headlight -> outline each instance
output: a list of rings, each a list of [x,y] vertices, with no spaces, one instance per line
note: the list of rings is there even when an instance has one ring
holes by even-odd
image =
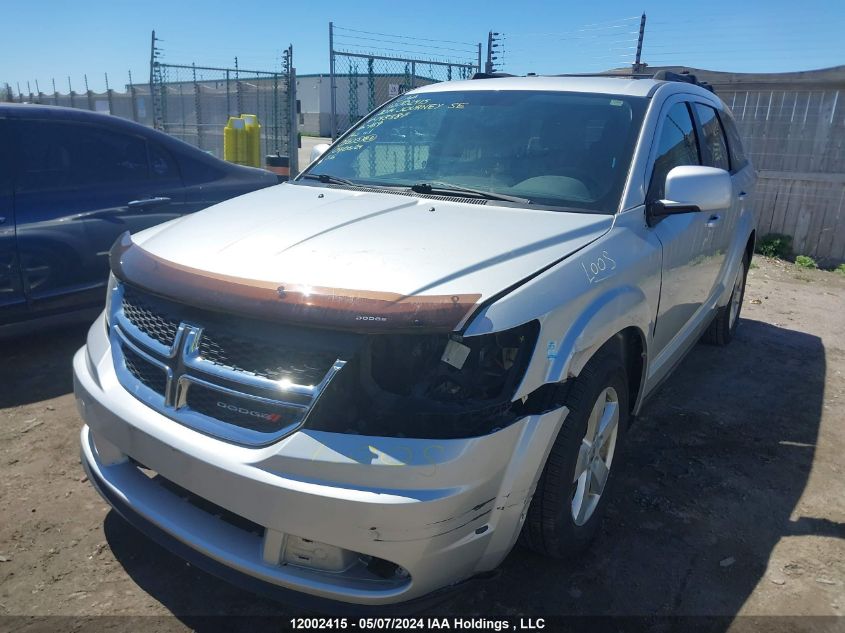
[[[105,301],[105,315],[106,325],[110,326],[110,314],[111,316],[113,298],[116,293],[118,281],[111,272],[109,276]]]
[[[483,435],[509,424],[519,417],[512,398],[531,358],[539,331],[539,322],[533,321],[516,328],[486,335],[458,338],[453,335],[431,334],[373,335],[330,384],[307,419],[306,427],[318,430],[378,436],[445,439]]]

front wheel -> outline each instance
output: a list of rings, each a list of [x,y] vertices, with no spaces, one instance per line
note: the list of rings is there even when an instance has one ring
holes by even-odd
[[[612,343],[602,348],[584,368],[573,384],[566,401],[569,412],[551,450],[527,514],[520,539],[523,544],[539,553],[557,558],[571,557],[587,547],[597,531],[607,500],[613,475],[618,466],[620,444],[628,423],[628,388],[626,372],[618,346]]]
[[[745,254],[742,259],[734,281],[733,289],[727,305],[717,309],[715,317],[702,337],[705,342],[719,346],[727,345],[734,337],[739,322],[739,318],[743,301],[749,263],[749,255]]]

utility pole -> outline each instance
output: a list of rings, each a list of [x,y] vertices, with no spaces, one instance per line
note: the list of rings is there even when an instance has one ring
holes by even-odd
[[[632,66],[632,74],[638,74],[643,72],[646,65],[641,63],[641,54],[646,22],[646,15],[643,11],[641,18],[638,39],[636,51],[635,60]]]
[[[330,129],[331,133],[331,137],[333,141],[337,138],[337,124],[336,101],[336,87],[335,64],[335,60],[333,44],[333,22],[330,21],[329,26],[330,69],[330,88],[331,122]]]
[[[484,72],[487,74],[491,74],[496,71],[495,64],[495,60],[499,59],[498,56],[494,55],[495,49],[500,48],[500,33],[491,31],[488,32],[487,49],[487,58]]]

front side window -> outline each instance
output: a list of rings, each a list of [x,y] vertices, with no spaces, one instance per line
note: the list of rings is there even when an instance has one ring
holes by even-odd
[[[723,130],[715,109],[706,105],[696,103],[695,107],[702,131],[702,145],[707,148],[708,160],[708,165],[730,171],[730,161],[726,142]]]
[[[525,199],[525,205],[612,214],[619,208],[620,197],[647,102],[644,98],[546,91],[472,90],[404,95],[367,118],[323,156],[307,173],[332,175],[358,185],[406,188],[422,185],[448,185]]]
[[[693,121],[686,103],[678,103],[671,107],[664,119],[658,142],[658,150],[650,182],[648,200],[664,199],[665,195],[665,185],[666,177],[671,169],[677,166],[701,164]]]

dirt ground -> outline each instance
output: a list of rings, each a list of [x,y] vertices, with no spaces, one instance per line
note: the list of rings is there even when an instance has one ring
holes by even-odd
[[[612,614],[629,615],[723,615],[727,629],[734,615],[845,615],[845,275],[802,270],[789,263],[755,258],[737,337],[727,349],[698,345],[650,403],[628,435],[616,483],[616,498],[591,552],[568,564],[547,560],[517,547],[505,560],[498,578],[472,587],[441,607],[438,612],[491,617]],[[79,421],[74,402],[70,369],[72,353],[84,342],[86,326],[0,343],[0,614],[29,616],[121,614],[176,615],[177,629],[195,627],[193,618],[207,614],[296,614],[295,610],[248,594],[193,568],[141,536],[105,505],[84,477],[78,458]],[[838,631],[845,619],[828,620]]]

